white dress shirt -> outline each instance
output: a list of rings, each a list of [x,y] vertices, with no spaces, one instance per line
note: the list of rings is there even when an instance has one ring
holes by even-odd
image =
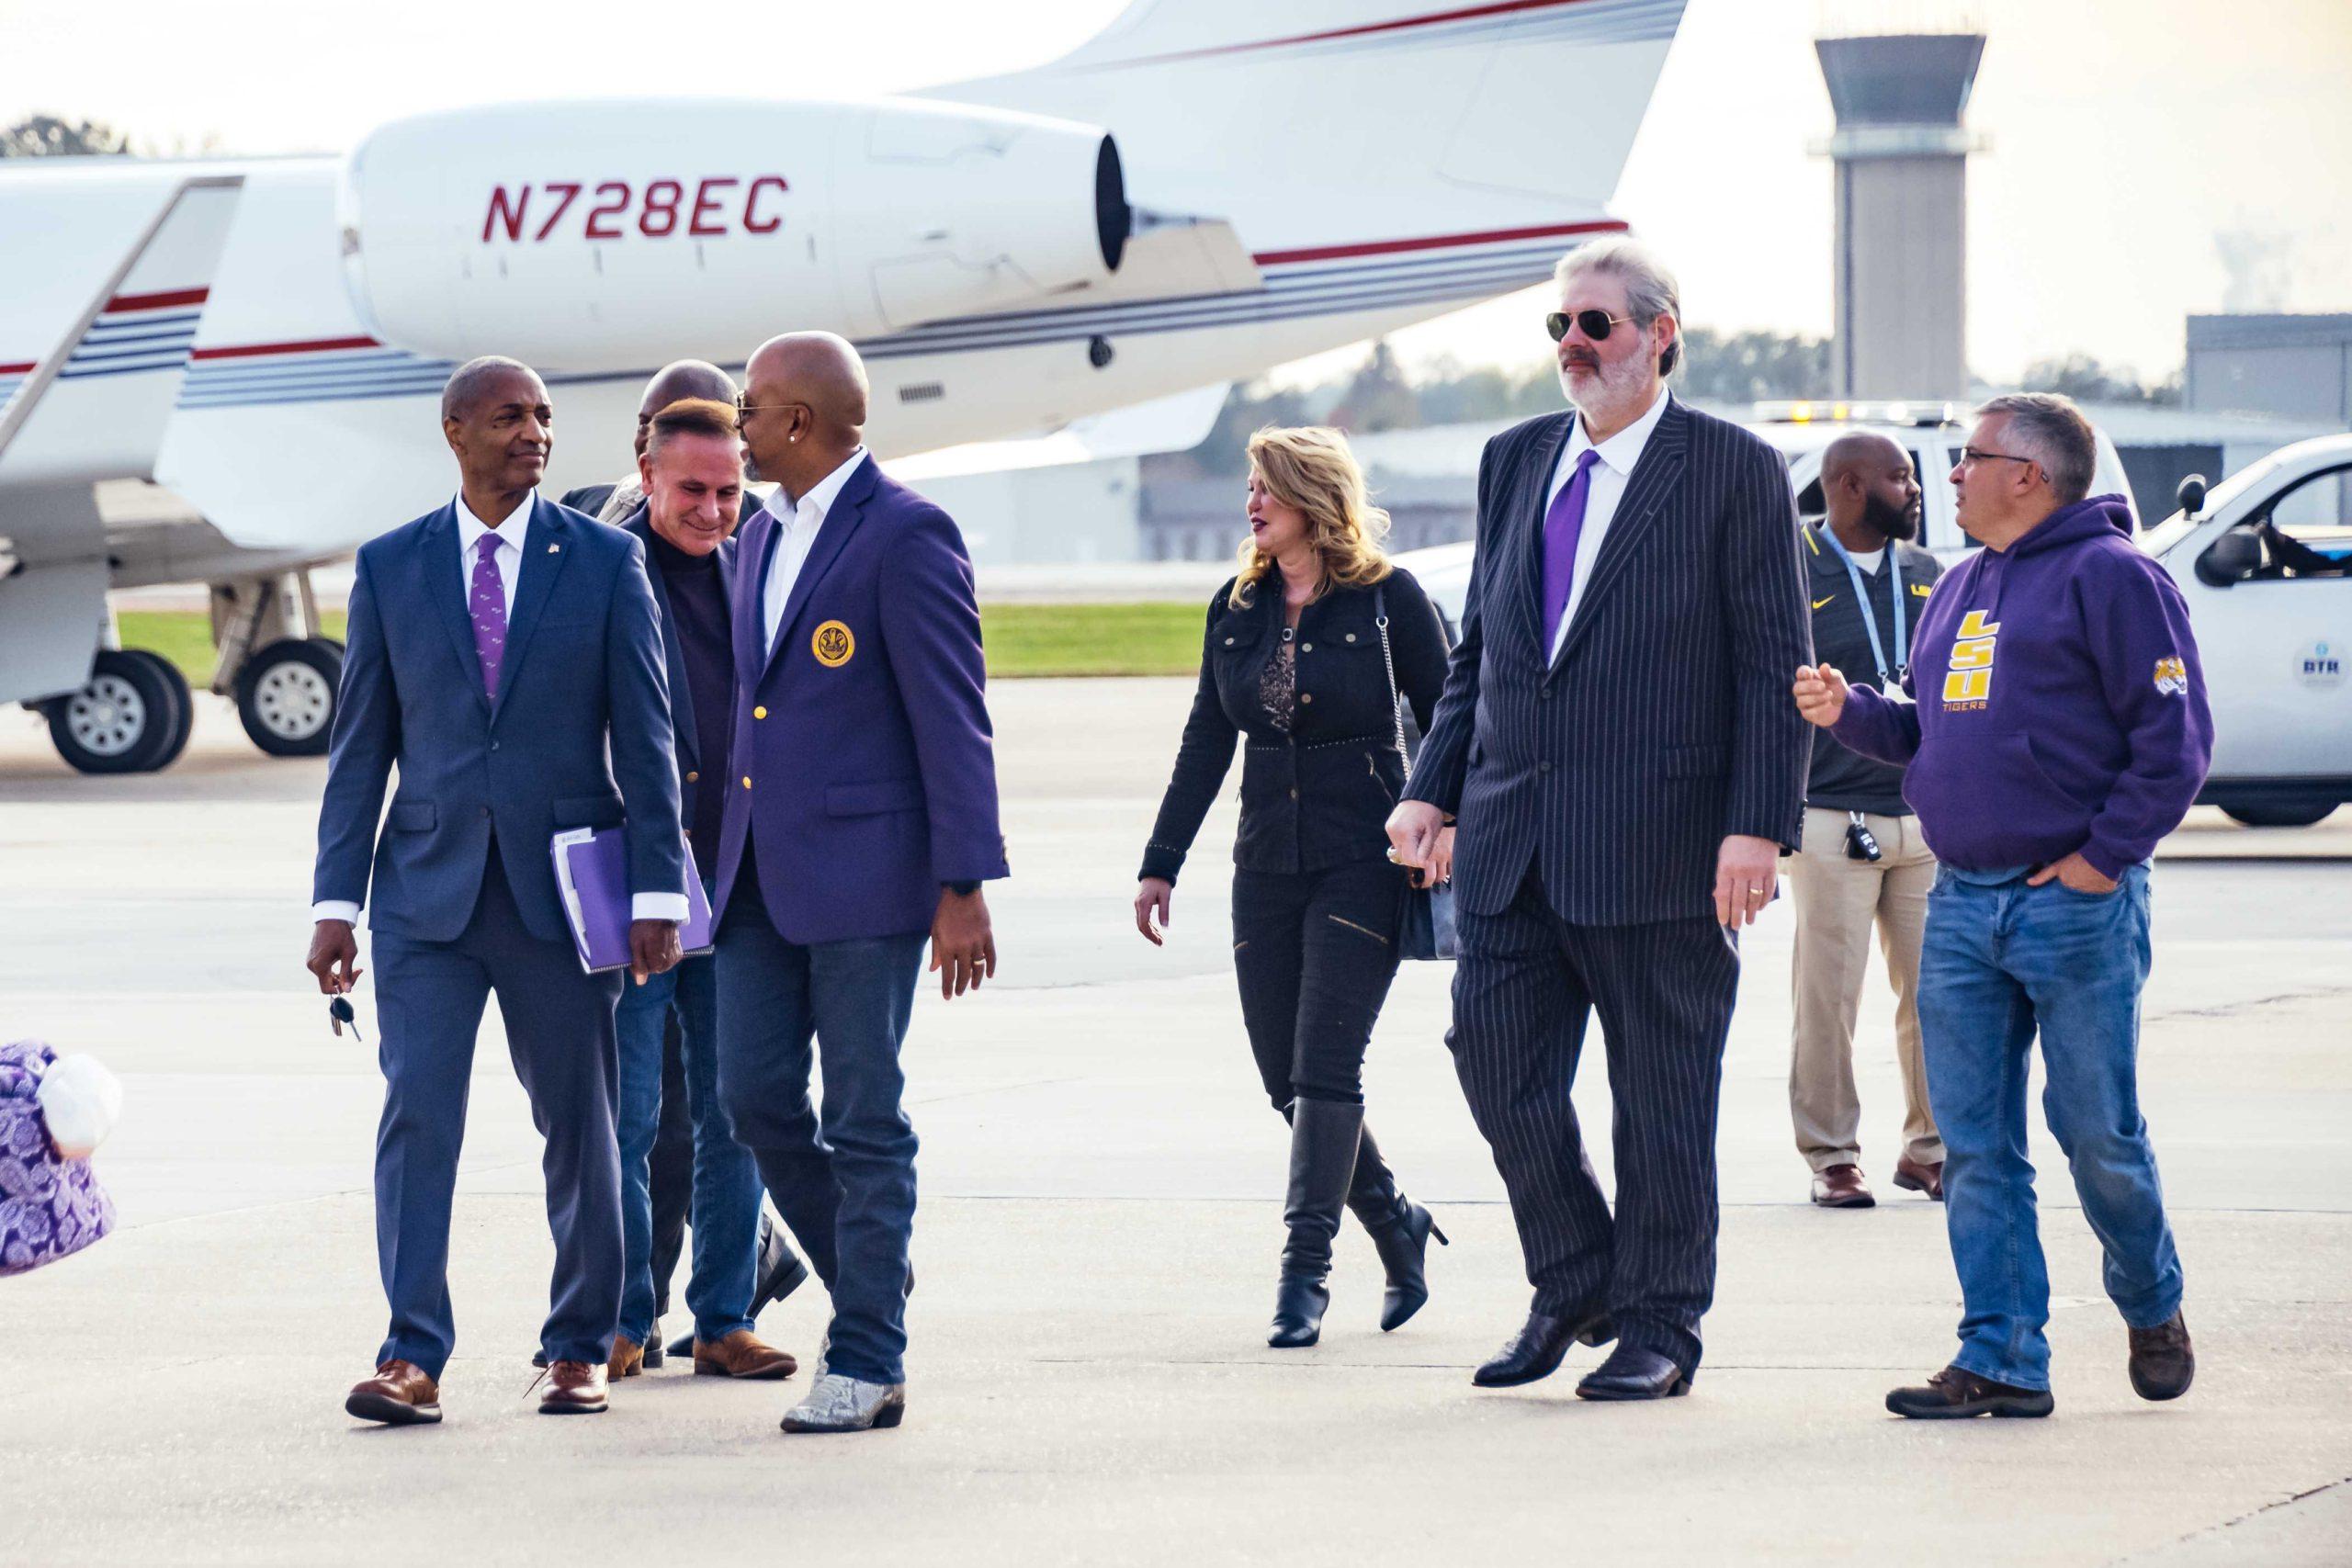
[[[495,525],[485,523],[472,510],[460,492],[454,506],[458,533],[459,592],[461,603],[470,604],[473,574],[481,539],[487,535],[499,539],[492,558],[501,579],[505,617],[511,622],[523,558],[522,543],[530,513],[537,499],[536,489]],[[685,893],[639,892],[632,896],[632,919],[684,921],[690,910]],[[360,912],[358,904],[342,900],[319,900],[312,905],[313,921],[334,919],[356,925]]]
[[[1546,497],[1546,510],[1573,476],[1578,457],[1589,448],[1600,454],[1589,478],[1586,507],[1577,544],[1572,583],[1549,653],[1556,661],[1589,582],[1605,536],[1645,446],[1665,412],[1670,394],[1662,389],[1650,407],[1634,423],[1597,446],[1590,440],[1581,415],[1577,415],[1562,450]]]
[[[803,495],[790,513],[785,512],[786,494],[779,489],[769,499],[767,510],[777,519],[778,530],[763,596],[763,643],[773,652],[786,606],[828,511],[868,453],[861,445],[845,461]]]

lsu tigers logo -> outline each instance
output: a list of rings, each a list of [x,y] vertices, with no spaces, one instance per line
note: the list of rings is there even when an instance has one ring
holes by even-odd
[[[2154,663],[2154,684],[2159,694],[2169,695],[2186,694],[2188,682],[2184,660],[2176,655],[2159,658]]]
[[[1986,623],[1983,610],[1971,610],[1957,629],[1943,685],[1943,700],[1946,710],[1981,708],[1988,705],[1999,623]]]
[[[829,669],[838,668],[848,662],[854,653],[854,639],[849,628],[842,621],[832,620],[824,623],[815,629],[811,643],[812,652],[820,663]]]

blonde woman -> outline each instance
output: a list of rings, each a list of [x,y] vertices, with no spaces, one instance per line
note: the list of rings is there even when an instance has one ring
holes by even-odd
[[[1218,591],[1208,609],[1199,685],[1170,782],[1143,860],[1134,909],[1138,931],[1159,945],[1181,865],[1229,767],[1238,736],[1247,739],[1232,893],[1234,953],[1246,1027],[1267,1094],[1293,1125],[1284,1251],[1270,1345],[1313,1346],[1329,1300],[1325,1283],[1342,1204],[1353,1211],[1374,1240],[1388,1276],[1382,1329],[1397,1327],[1427,1300],[1423,1256],[1435,1226],[1427,1210],[1403,1197],[1364,1125],[1361,1072],[1371,1032],[1398,962],[1396,943],[1408,873],[1387,861],[1384,823],[1403,786],[1391,690],[1400,693],[1426,728],[1446,674],[1444,631],[1421,588],[1380,551],[1388,517],[1368,502],[1363,474],[1338,430],[1265,428],[1250,442],[1249,524],[1239,573]]]

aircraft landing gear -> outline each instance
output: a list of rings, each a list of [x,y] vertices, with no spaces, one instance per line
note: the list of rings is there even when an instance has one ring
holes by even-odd
[[[185,678],[166,660],[145,650],[102,649],[96,656],[90,680],[81,690],[50,701],[47,711],[51,739],[62,757],[80,773],[96,774],[148,773],[165,767],[184,750],[193,726],[193,698]]]

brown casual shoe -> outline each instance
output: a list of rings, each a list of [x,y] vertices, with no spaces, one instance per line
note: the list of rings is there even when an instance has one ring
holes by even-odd
[[[1898,1158],[1892,1180],[1897,1188],[1923,1193],[1933,1201],[1941,1201],[1944,1196],[1942,1180],[1943,1162],[1928,1163],[1915,1160],[1906,1155]]]
[[[2177,1311],[2166,1322],[2151,1327],[2130,1329],[2129,1376],[2134,1391],[2144,1400],[2164,1401],[2177,1398],[2188,1391],[2195,1374],[2195,1356],[2183,1314]]]
[[[392,1425],[432,1424],[442,1421],[435,1382],[410,1361],[395,1359],[379,1365],[373,1376],[355,1385],[346,1398],[345,1410],[354,1417]]]
[[[1938,1419],[1971,1417],[1983,1415],[2012,1418],[2038,1418],[2049,1416],[2055,1404],[2050,1393],[2000,1383],[1951,1365],[1930,1376],[1926,1385],[1900,1388],[1886,1395],[1885,1405],[1890,1412],[1907,1418]]]
[[[1817,1206],[1832,1208],[1866,1208],[1874,1206],[1875,1199],[1868,1187],[1859,1166],[1849,1163],[1831,1165],[1815,1174],[1811,1192],[1811,1201]]]
[[[608,1382],[640,1375],[646,1362],[645,1348],[624,1337],[616,1336],[613,1343],[607,1368]]]
[[[695,1339],[692,1349],[695,1375],[712,1375],[751,1380],[774,1381],[788,1378],[798,1370],[795,1357],[765,1343],[747,1329],[738,1329],[713,1344]]]
[[[539,1413],[548,1415],[602,1413],[607,1409],[607,1368],[578,1360],[557,1360],[547,1370],[545,1389],[540,1397]]]

